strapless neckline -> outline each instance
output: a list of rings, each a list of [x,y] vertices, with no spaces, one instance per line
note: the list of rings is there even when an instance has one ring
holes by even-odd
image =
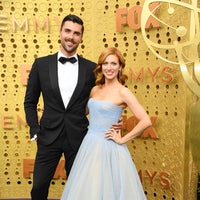
[[[90,100],[98,102],[102,102],[107,103],[121,109],[124,109],[122,107],[118,105],[106,100],[98,99],[91,98],[88,100]]]

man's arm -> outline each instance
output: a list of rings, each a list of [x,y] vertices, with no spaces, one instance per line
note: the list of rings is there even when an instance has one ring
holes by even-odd
[[[37,62],[35,61],[30,72],[27,87],[24,102],[24,107],[26,118],[27,124],[29,125],[30,129],[30,137],[34,139],[34,135],[37,135],[40,130],[40,127],[38,121],[37,105],[38,103],[41,90],[40,85],[39,79],[37,66]]]

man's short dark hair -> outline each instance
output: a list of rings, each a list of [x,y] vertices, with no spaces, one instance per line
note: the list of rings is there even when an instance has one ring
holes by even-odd
[[[70,14],[65,17],[64,18],[62,21],[60,30],[61,30],[63,26],[66,21],[70,21],[74,23],[76,23],[82,25],[82,34],[84,31],[84,24],[81,18],[75,15],[71,14]]]

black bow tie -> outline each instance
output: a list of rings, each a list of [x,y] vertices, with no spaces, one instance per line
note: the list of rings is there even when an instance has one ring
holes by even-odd
[[[75,63],[77,60],[75,57],[65,58],[67,57],[61,57],[60,56],[59,61],[63,64],[67,62]]]

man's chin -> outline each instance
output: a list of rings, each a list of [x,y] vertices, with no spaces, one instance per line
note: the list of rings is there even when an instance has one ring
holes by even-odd
[[[65,47],[67,46],[63,47],[64,51],[68,53],[69,54],[74,54],[76,51],[78,46],[68,47],[69,46]]]

